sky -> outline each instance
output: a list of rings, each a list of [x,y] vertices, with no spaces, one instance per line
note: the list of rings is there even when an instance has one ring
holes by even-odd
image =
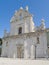
[[[22,7],[25,9],[26,5],[27,7],[28,5],[29,11],[33,16],[33,19],[36,26],[39,26],[41,23],[41,19],[44,19],[45,21],[46,28],[49,28],[49,0],[0,0],[0,37],[1,39],[4,35],[4,31],[6,28],[7,32],[10,32],[10,20],[13,15],[14,15],[15,11],[15,10],[19,10],[21,6]]]

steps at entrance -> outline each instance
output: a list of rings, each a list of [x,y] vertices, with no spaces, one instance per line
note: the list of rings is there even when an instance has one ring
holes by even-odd
[[[29,60],[19,59],[7,58],[0,58],[0,65],[49,65],[49,60],[43,59],[44,60],[39,59],[41,60]]]

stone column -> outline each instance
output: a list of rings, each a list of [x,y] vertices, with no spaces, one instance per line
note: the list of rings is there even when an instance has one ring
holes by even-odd
[[[48,59],[48,49],[46,49],[45,53],[44,51],[45,57],[46,58]]]
[[[24,58],[27,59],[28,59],[28,46],[26,41],[24,41]]]
[[[13,54],[13,58],[16,58],[15,53]]]
[[[35,59],[35,46],[33,44],[31,47],[31,59]]]

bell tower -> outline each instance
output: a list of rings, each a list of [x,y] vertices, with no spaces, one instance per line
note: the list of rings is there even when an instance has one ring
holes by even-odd
[[[12,17],[10,23],[11,21],[11,30],[10,34],[12,35],[16,35],[24,33],[34,32],[35,31],[34,28],[35,28],[32,16],[28,11],[28,7],[27,5],[25,11],[21,6],[19,10],[15,12],[14,16]]]

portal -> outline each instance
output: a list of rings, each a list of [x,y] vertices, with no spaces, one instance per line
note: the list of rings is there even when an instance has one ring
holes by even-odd
[[[24,46],[22,44],[18,44],[17,47],[17,58],[24,58]]]

